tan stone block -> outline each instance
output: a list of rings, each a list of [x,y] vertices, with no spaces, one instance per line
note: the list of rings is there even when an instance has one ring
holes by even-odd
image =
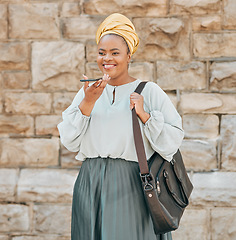
[[[236,40],[236,33],[224,32],[226,33],[221,32],[223,33],[194,33],[193,36],[193,49],[194,55],[195,57],[206,58],[231,57],[234,57],[236,54],[235,42]]]
[[[76,16],[80,15],[80,6],[78,2],[65,2],[62,4],[61,17],[78,17]]]
[[[0,92],[0,113],[2,113],[3,108],[2,95],[1,90]]]
[[[77,93],[54,93],[53,104],[53,108],[55,113],[60,114],[68,107],[69,107],[73,100],[76,94]]]
[[[62,32],[63,30],[63,37],[69,39],[78,39],[85,40],[90,39],[94,40],[95,38],[96,33],[97,29],[100,24],[104,19],[104,17],[103,17],[81,16],[80,17],[72,18],[67,18],[63,19]]]
[[[8,32],[7,17],[7,5],[3,4],[0,4],[0,39],[6,39],[7,37]]]
[[[228,91],[236,91],[236,61],[232,62],[214,62],[210,67],[210,88],[211,90]]]
[[[158,59],[162,59],[165,60],[174,58],[175,59],[190,59],[189,38],[189,19],[169,18],[137,18],[133,21],[140,39],[140,43],[139,47],[137,51],[132,58],[137,59],[143,59],[151,61],[154,61]]]
[[[97,45],[95,41],[96,40],[90,40],[86,42],[86,58],[88,62],[96,62],[97,52]]]
[[[221,1],[219,0],[191,0],[193,1],[185,0],[172,0],[170,6],[170,13],[175,15],[179,13],[192,14],[203,14],[216,13],[220,12],[221,8]]]
[[[0,139],[0,166],[14,167],[21,166],[35,166],[39,167],[48,166],[54,166],[58,165],[59,151],[59,142],[58,138],[54,138],[50,139]]]
[[[71,205],[66,206],[58,205],[35,205],[34,208],[34,223],[35,229],[37,232],[50,233],[63,235],[71,233],[70,232],[71,209]]]
[[[29,68],[29,47],[28,43],[20,42],[10,42],[6,43],[0,43],[0,70],[28,70]]]
[[[0,235],[0,240],[9,240],[9,236],[7,235]]]
[[[206,77],[205,64],[201,62],[162,62],[158,61],[156,64],[157,68],[157,82],[160,87],[164,90],[173,90],[178,89],[183,90],[198,89],[202,89],[206,88]]]
[[[28,93],[24,92],[26,93],[11,93],[5,94],[5,100],[6,112],[9,113],[14,113],[35,114],[45,114],[50,113],[52,100],[51,98],[51,94],[47,93],[34,93],[30,92]]]
[[[216,150],[216,141],[212,141],[194,140],[184,140],[181,146],[181,151],[185,165],[188,170],[201,171],[207,171],[218,168],[217,167]]]
[[[1,204],[0,207],[0,230],[1,232],[20,231],[28,231],[29,229],[30,224],[29,213],[29,207],[25,205],[9,204]]]
[[[185,137],[190,138],[215,138],[218,136],[219,132],[219,119],[217,115],[209,115],[195,114],[191,114],[189,115],[185,115],[182,117],[183,121],[183,128],[185,132]]]
[[[82,165],[82,161],[79,161],[75,159],[75,156],[78,154],[76,153],[68,151],[61,143],[61,150],[60,154],[61,158],[61,166],[64,168],[68,168],[81,166]]]
[[[186,93],[182,94],[181,99],[180,106],[182,113],[214,113],[229,114],[236,113],[236,95],[234,94],[228,94],[198,93]]]
[[[13,72],[3,72],[3,87],[7,89],[27,89],[30,87],[31,77],[31,73],[27,71],[15,71]]]
[[[167,14],[167,1],[165,0],[158,0],[160,1],[152,0],[141,0],[137,1],[133,0],[132,1],[112,0],[113,1],[105,0],[101,1],[97,0],[92,0],[88,1],[85,1],[83,5],[86,14],[97,15],[108,15],[112,13],[114,13],[114,8],[116,13],[117,12],[127,15],[140,16],[144,17],[149,16],[163,16]]]
[[[235,29],[236,27],[236,18],[235,14],[236,10],[236,2],[233,0],[225,0],[223,1],[224,7],[224,22],[223,22],[225,30],[226,29]]]
[[[18,178],[18,171],[15,169],[7,169],[1,168],[0,171],[0,200],[3,201],[14,201],[15,199],[15,190]]]
[[[227,240],[231,240],[236,239],[236,227],[235,229],[236,223],[236,209],[234,208],[213,208],[211,212],[211,223],[212,229],[211,227],[212,235],[212,239],[216,240],[220,240],[222,239]]]
[[[0,115],[0,136],[5,136],[20,135],[24,135],[29,136],[34,134],[34,122],[33,118],[29,116],[13,115],[10,116],[6,115]]]
[[[20,175],[18,183],[17,195],[19,201],[25,201],[46,202],[58,202],[71,203],[74,183],[78,174],[78,170],[50,169],[22,169]]]
[[[27,4],[9,4],[9,10],[10,38],[19,38],[28,39],[45,38],[56,39],[60,37],[59,29],[58,10],[58,5],[55,3],[29,3]]]
[[[154,67],[152,63],[146,62],[132,62],[134,63],[130,63],[129,70],[129,74],[133,77],[137,79],[148,81],[153,81],[154,79]]]
[[[221,17],[217,15],[213,15],[215,16],[211,16],[195,17],[193,18],[192,27],[194,31],[206,31],[217,30],[221,30]]]
[[[84,50],[84,45],[79,43],[71,42],[59,41],[61,42],[37,42],[33,44],[32,58],[32,72],[33,82],[32,80],[33,89],[62,90],[74,91],[82,86],[82,83],[79,81],[84,73],[84,59],[85,55]]]
[[[176,94],[166,92],[171,101],[177,110],[178,100]]]
[[[59,136],[59,133],[57,128],[57,124],[62,121],[62,120],[61,116],[55,115],[42,115],[44,116],[40,116],[36,117],[36,134],[39,135],[50,135]]]
[[[236,179],[236,172],[209,172],[207,173],[194,173],[192,179],[194,187],[191,197],[191,201],[193,205],[197,205],[206,207],[207,206],[236,206],[236,187],[235,183]]]
[[[2,72],[0,72],[0,94],[3,89],[3,79]]]
[[[46,240],[44,239],[51,240],[71,240],[71,237],[69,236],[65,237],[67,236],[56,235],[50,234],[51,235],[47,235],[43,234],[45,235],[42,235],[38,236],[40,235],[26,236],[14,236],[13,235],[12,240]],[[5,240],[4,238],[3,240]],[[8,240],[7,238],[6,240]]]
[[[203,209],[191,209],[187,208],[184,213],[182,219],[181,218],[179,229],[176,229],[178,230],[172,232],[172,235],[173,239],[180,240],[185,240],[183,239],[190,240],[208,240],[209,223],[207,210]]]
[[[222,117],[221,122],[221,126],[222,146],[222,163],[221,167],[224,169],[231,171],[236,171],[236,115],[231,115],[233,116],[227,115],[223,116]]]

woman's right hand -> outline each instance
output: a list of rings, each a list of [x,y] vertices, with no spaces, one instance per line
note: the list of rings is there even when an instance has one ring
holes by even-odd
[[[79,106],[80,109],[83,115],[88,116],[90,116],[91,113],[95,104],[95,103],[101,95],[106,85],[110,79],[109,75],[108,74],[104,74],[102,79],[98,81],[97,81],[90,86],[88,80],[84,85],[84,90],[85,96],[83,100],[81,102]],[[84,79],[88,79],[85,75],[84,78]]]
[[[106,85],[110,79],[109,75],[108,74],[104,74],[101,80],[96,81],[96,82],[89,86],[89,82],[85,82],[84,87],[84,91],[85,95],[84,100],[89,103],[94,105],[97,100],[101,95]],[[85,80],[88,79],[87,76],[83,75],[83,76]]]

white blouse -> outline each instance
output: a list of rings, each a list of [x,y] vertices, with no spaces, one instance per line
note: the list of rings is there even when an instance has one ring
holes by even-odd
[[[78,152],[76,159],[82,161],[88,158],[100,157],[120,158],[130,161],[138,161],[135,149],[132,126],[132,114],[130,108],[130,95],[136,88],[141,81],[137,79],[136,81],[115,87],[107,84],[102,94],[96,103],[89,117],[82,114],[78,106],[84,97],[84,91],[82,87],[75,97],[71,105],[62,113],[63,121],[58,124],[59,131],[62,144],[70,151],[74,152]],[[141,93],[144,98],[144,110],[150,114],[148,121],[144,124],[139,120],[143,138],[147,158],[148,160],[155,151],[168,161],[171,161],[173,156],[181,145],[184,135],[181,118],[167,95],[158,85],[152,82],[148,82]],[[115,101],[112,105],[114,87],[115,89]]]

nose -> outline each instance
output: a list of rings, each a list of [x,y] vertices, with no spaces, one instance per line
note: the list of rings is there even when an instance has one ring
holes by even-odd
[[[104,56],[104,60],[107,61],[111,60],[112,59],[112,55],[108,53]]]

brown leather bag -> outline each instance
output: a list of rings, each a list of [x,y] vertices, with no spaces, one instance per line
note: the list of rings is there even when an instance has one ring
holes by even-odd
[[[134,108],[133,107],[132,113],[133,129],[135,145],[136,150],[139,163],[141,180],[144,193],[153,223],[155,234],[161,234],[175,230],[179,227],[179,223],[183,213],[189,202],[188,200],[193,189],[193,186],[187,174],[180,151],[178,149],[171,162],[166,161],[156,151],[151,158],[147,161],[138,118]],[[141,82],[135,91],[140,94],[146,83],[147,82]]]

